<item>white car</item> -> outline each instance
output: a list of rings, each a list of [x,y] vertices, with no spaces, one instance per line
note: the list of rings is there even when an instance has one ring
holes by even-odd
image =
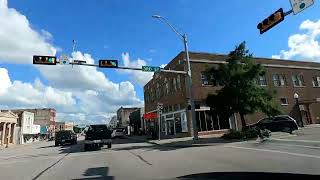
[[[111,136],[113,137],[111,138],[118,138],[116,137],[123,138],[125,135],[125,130],[120,128],[116,129],[114,129]]]

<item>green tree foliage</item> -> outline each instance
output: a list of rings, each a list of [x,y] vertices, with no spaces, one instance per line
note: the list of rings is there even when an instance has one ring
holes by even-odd
[[[259,110],[269,116],[272,116],[280,113],[279,108],[273,100],[273,97],[276,92],[260,86],[256,83],[259,76],[263,76],[266,72],[263,66],[254,62],[253,57],[245,47],[245,42],[243,42],[228,54],[227,64],[221,64],[217,67],[207,68],[206,75],[211,78],[211,81],[222,86],[223,87],[214,94],[207,95],[207,104],[215,111],[219,114],[230,116],[234,113],[239,113],[241,118],[242,127],[246,127],[244,115],[251,114]]]

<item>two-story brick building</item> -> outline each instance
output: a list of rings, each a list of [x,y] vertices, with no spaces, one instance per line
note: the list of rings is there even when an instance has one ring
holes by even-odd
[[[320,123],[320,63],[262,58],[254,58],[254,61],[263,65],[267,71],[266,75],[256,80],[258,84],[277,91],[275,99],[281,107],[283,114],[289,114],[299,121],[299,112],[294,97],[294,93],[299,94],[300,110],[305,124]],[[191,131],[191,122],[188,116],[187,103],[186,79],[185,75],[172,73],[161,72],[155,73],[153,77],[144,87],[145,113],[157,113],[157,103],[163,103],[164,108],[161,117],[161,132],[166,135],[189,136]],[[202,134],[213,132],[226,129],[241,129],[240,117],[236,114],[229,118],[219,117],[211,112],[205,101],[208,94],[213,93],[222,88],[215,84],[211,84],[207,76],[203,72],[210,67],[217,66],[221,63],[226,63],[227,55],[191,52],[190,56],[192,76],[192,87],[196,109],[196,119],[198,131]],[[165,69],[184,71],[186,67],[184,52],[181,52],[172,60],[167,65]],[[246,120],[248,124],[256,122],[265,115],[259,112],[248,116],[247,115]],[[149,119],[148,121],[157,124],[158,119]]]

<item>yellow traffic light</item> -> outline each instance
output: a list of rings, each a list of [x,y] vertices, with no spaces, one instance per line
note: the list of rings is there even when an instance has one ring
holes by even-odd
[[[275,12],[267,18],[262,21],[262,22],[258,24],[257,28],[260,30],[260,34],[262,34],[270,29],[282,21],[283,21],[285,16],[282,8],[281,8]]]
[[[118,61],[116,60],[99,60],[99,67],[104,68],[118,68]]]
[[[37,64],[48,65],[56,65],[57,61],[57,58],[54,56],[35,56],[37,55],[33,56],[33,64]]]

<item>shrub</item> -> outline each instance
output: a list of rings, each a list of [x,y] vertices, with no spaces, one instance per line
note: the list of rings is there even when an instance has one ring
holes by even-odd
[[[259,137],[262,139],[267,138],[270,136],[270,131],[266,129],[263,129],[263,130],[257,127],[253,128],[251,128],[241,131],[230,130],[228,133],[224,134],[221,138],[228,140],[237,139],[253,139]]]
[[[243,134],[239,131],[231,130],[230,131],[222,136],[223,139],[228,139],[226,140],[235,139],[241,139],[243,138]]]

